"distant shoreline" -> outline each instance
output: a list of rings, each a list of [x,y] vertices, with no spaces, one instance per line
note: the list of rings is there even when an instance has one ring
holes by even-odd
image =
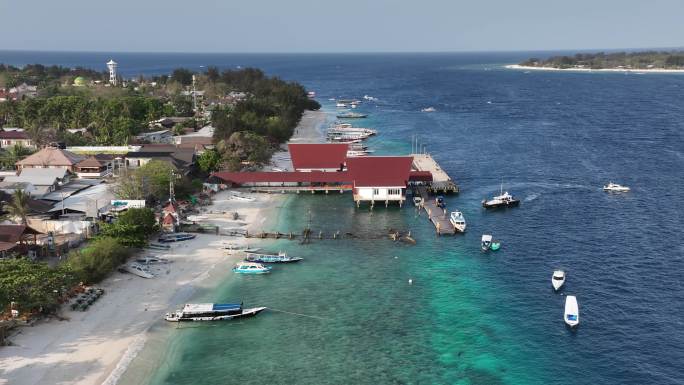
[[[554,71],[579,72],[623,72],[646,73],[684,73],[684,69],[659,69],[655,68],[651,69],[605,68],[600,69],[582,68],[564,68],[548,67],[526,66],[515,64],[511,64],[504,67],[508,69],[523,70]]]

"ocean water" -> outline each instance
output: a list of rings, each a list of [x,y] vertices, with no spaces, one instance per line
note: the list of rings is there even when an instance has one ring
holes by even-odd
[[[120,383],[171,384],[537,384],[560,383],[603,384],[681,384],[684,361],[684,284],[684,247],[680,244],[684,215],[680,202],[684,185],[684,75],[671,74],[570,73],[509,71],[501,66],[528,58],[531,53],[468,54],[296,55],[69,54],[0,52],[0,62],[101,66],[111,55],[127,75],[161,73],[179,65],[195,69],[214,64],[223,68],[257,66],[272,74],[299,81],[315,92],[327,111],[335,112],[331,98],[373,96],[379,100],[362,104],[358,109],[371,115],[358,123],[378,129],[380,134],[368,143],[379,154],[407,154],[414,134],[461,187],[461,194],[447,197],[448,206],[463,211],[469,226],[466,235],[435,237],[433,227],[411,207],[355,208],[348,194],[290,196],[273,227],[283,231],[301,231],[309,221],[315,230],[359,233],[359,239],[315,240],[307,246],[284,240],[270,246],[306,258],[293,266],[277,266],[269,277],[228,277],[213,290],[197,294],[197,300],[224,301],[243,299],[245,304],[276,309],[244,321],[172,329],[161,321],[152,331],[159,335],[131,367]],[[482,198],[496,194],[502,181],[506,189],[523,200],[519,208],[487,213],[479,206]],[[578,296],[581,324],[575,332],[567,329],[562,320],[565,293]],[[382,237],[389,228],[410,229],[419,243],[411,247]],[[500,252],[485,254],[478,250],[482,233],[491,233],[504,242]],[[552,293],[550,277],[556,267],[567,271],[566,285],[560,294]],[[605,194],[600,187],[611,180],[632,187],[632,193]],[[438,112],[424,114],[420,109],[431,106]]]

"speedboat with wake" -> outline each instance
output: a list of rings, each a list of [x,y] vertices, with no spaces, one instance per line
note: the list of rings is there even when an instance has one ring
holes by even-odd
[[[564,319],[565,323],[572,328],[576,327],[579,323],[579,310],[577,301],[576,297],[572,295],[568,295],[565,302]]]
[[[555,270],[552,275],[552,285],[555,291],[558,291],[564,284],[566,276],[564,271],[562,270]]]
[[[466,228],[466,222],[462,212],[458,211],[454,211],[450,213],[450,221],[451,223],[454,227],[456,231],[461,232],[465,232]]]
[[[209,303],[199,303],[197,304],[186,304],[183,308],[171,313],[166,313],[165,320],[170,322],[201,321],[215,321],[228,320],[253,316],[266,309],[266,307],[244,308],[242,303],[229,304]]]
[[[603,190],[607,192],[629,192],[630,188],[626,186],[624,186],[611,182],[608,183],[610,184],[603,186]]]
[[[520,200],[515,198],[507,192],[508,191],[504,192],[501,184],[500,195],[496,196],[489,200],[486,199],[482,201],[482,207],[489,209],[493,209],[505,207],[514,207],[519,205]]]

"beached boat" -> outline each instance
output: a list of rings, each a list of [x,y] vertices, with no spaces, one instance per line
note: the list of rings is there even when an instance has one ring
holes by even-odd
[[[292,263],[300,261],[304,259],[300,257],[291,257],[282,251],[277,254],[263,254],[251,253],[246,256],[244,260],[248,262],[263,263]]]
[[[183,308],[171,313],[166,313],[165,318],[166,321],[174,322],[215,321],[228,320],[253,316],[266,309],[266,307],[244,308],[242,303],[228,304],[201,303],[197,304],[186,304]]]
[[[154,278],[154,275],[144,266],[136,262],[132,262],[121,266],[119,270],[123,272],[127,272],[143,278],[148,278],[146,279]]]
[[[340,119],[352,119],[367,118],[368,115],[359,113],[349,112],[350,113],[345,113],[337,114],[336,117]]]
[[[630,188],[626,186],[624,186],[611,182],[608,183],[610,184],[603,186],[603,190],[609,192],[629,192]]]
[[[485,199],[482,201],[482,205],[484,208],[491,209],[506,207],[514,207],[519,205],[520,200],[515,198],[507,192],[503,192],[503,188],[501,184],[500,196],[496,196],[489,200]]]
[[[568,295],[565,302],[564,319],[565,323],[569,326],[575,328],[579,323],[579,310],[577,301],[576,297],[572,295]]]
[[[135,262],[144,265],[163,264],[167,264],[171,261],[167,259],[154,256],[145,256],[143,257],[136,258]]]
[[[250,262],[243,261],[236,264],[232,271],[236,273],[243,274],[263,274],[270,273],[272,267],[265,266],[260,263]]]
[[[161,235],[158,239],[158,242],[165,243],[176,242],[188,240],[196,238],[196,234],[182,233],[167,233],[169,234],[165,234]]]
[[[484,234],[481,239],[481,247],[482,251],[487,251],[491,248],[492,242],[492,235]]]
[[[454,211],[450,213],[450,221],[453,226],[454,226],[455,230],[461,232],[465,232],[466,228],[466,222],[462,212],[458,211]]]
[[[565,277],[565,272],[561,270],[555,270],[552,275],[552,285],[555,291],[558,291],[564,284],[566,276]]]

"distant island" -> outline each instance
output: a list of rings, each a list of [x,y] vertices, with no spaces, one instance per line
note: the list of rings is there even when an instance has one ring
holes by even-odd
[[[524,69],[565,70],[600,71],[626,71],[643,72],[647,71],[658,72],[684,72],[684,51],[643,51],[645,52],[587,53],[579,53],[572,56],[555,56],[545,59],[531,58],[518,64],[506,66],[507,68]]]

